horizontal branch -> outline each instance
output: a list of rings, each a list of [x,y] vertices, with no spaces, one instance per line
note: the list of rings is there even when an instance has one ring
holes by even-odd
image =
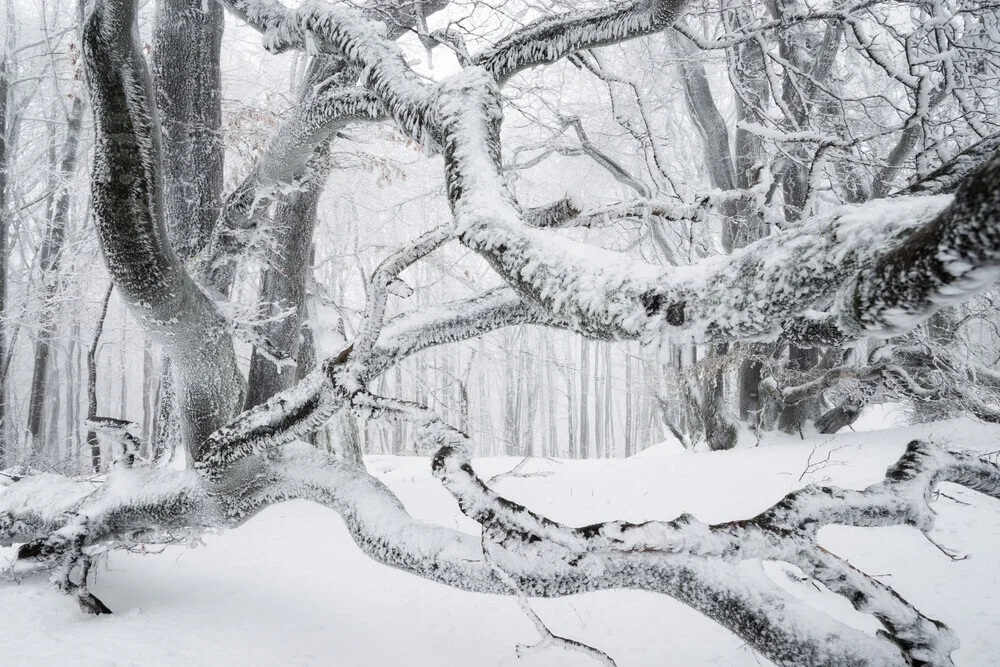
[[[613,44],[640,36],[656,33],[670,27],[686,6],[688,0],[634,0],[624,4],[611,4],[596,10],[583,10],[543,17],[515,31],[475,57],[473,63],[484,68],[496,81],[503,82],[519,72],[534,66],[553,63],[578,51]]]

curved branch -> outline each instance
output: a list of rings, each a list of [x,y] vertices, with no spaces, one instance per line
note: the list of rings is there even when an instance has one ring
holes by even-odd
[[[379,336],[383,326],[390,285],[396,281],[401,272],[454,237],[450,225],[443,225],[425,233],[386,259],[378,266],[369,282],[369,293],[362,325],[354,344],[354,353],[361,357],[367,357]]]
[[[326,176],[327,170],[310,165],[320,147],[342,129],[355,122],[380,120],[385,117],[384,109],[378,98],[370,92],[358,89],[333,88],[305,100],[289,119],[281,124],[262,157],[251,172],[224,201],[221,218],[214,230],[205,257],[200,259],[200,278],[209,286],[223,294],[229,292],[235,268],[234,261],[245,248],[272,201],[290,188],[307,186],[306,182],[313,178]]]

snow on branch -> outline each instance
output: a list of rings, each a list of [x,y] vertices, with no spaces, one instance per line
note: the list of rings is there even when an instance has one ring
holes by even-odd
[[[484,68],[496,81],[503,82],[524,69],[554,62],[581,50],[609,45],[640,36],[659,32],[671,26],[685,8],[687,0],[634,0],[623,4],[613,4],[597,9],[575,11],[543,17],[512,33],[493,46],[474,57],[473,63]]]
[[[1000,275],[1000,156],[995,154],[990,161],[967,177],[958,188],[953,202],[930,222],[909,235],[903,243],[877,258],[873,265],[862,269],[839,295],[837,306],[842,326],[849,331],[889,337],[908,330],[940,308],[965,301],[993,285]]]
[[[221,479],[238,462],[308,435],[320,427],[350,400],[350,396],[386,370],[409,356],[429,347],[468,339],[503,327],[521,324],[543,324],[560,328],[568,325],[543,310],[523,300],[509,289],[501,288],[472,297],[400,315],[379,326],[369,325],[371,330],[358,339],[363,346],[350,345],[338,355],[327,360],[294,387],[243,413],[230,423],[210,435],[203,446],[203,455],[196,465],[210,479]],[[387,276],[451,236],[440,228],[429,233],[400,253],[384,267]],[[386,298],[370,290],[369,300]],[[368,309],[374,314],[380,307],[369,303]],[[375,335],[373,342],[363,342]]]
[[[892,247],[914,228],[912,218],[928,223],[942,202],[931,199],[895,203],[889,216],[896,225],[860,218],[885,215],[884,207],[843,211],[782,235],[768,238],[727,259],[709,260],[689,271],[666,270],[524,228],[522,213],[505,185],[500,169],[498,76],[487,68],[471,67],[441,83],[433,97],[376,29],[348,9],[309,7],[291,12],[265,0],[239,0],[231,4],[267,33],[269,45],[305,46],[307,35],[321,35],[326,48],[334,48],[366,67],[366,82],[385,102],[397,124],[412,134],[432,133],[444,148],[448,190],[461,242],[484,256],[515,289],[587,335],[658,341],[664,337],[685,337],[697,340],[772,339],[785,332],[793,337],[822,338],[822,342],[847,336],[892,335],[933,313],[941,299],[954,301],[988,285],[993,275],[983,264],[994,262],[990,253],[976,253],[959,239],[939,238],[957,256],[947,264],[951,272],[968,263],[961,276],[947,276],[926,257],[934,248],[912,241],[889,258]],[[620,9],[577,15],[578,23],[555,18],[534,24],[503,42],[499,52],[519,53],[513,45],[534,35],[574,41],[565,35],[583,26],[597,31],[641,30],[617,13]],[[888,292],[880,281],[893,278],[887,266],[906,254],[916,274],[900,275]],[[630,10],[652,11],[665,20],[674,10],[653,9],[653,3],[632,3]],[[810,325],[809,314],[829,309],[835,307],[818,329]],[[859,308],[866,290],[890,301]],[[889,257],[875,273],[853,274],[880,261],[882,255]],[[942,234],[960,230],[939,220],[935,224]],[[972,230],[989,219],[982,216],[964,226]],[[889,322],[901,311],[916,317]],[[990,207],[990,197],[977,196],[981,205]],[[960,192],[977,199],[975,187]]]
[[[901,195],[922,194],[940,194],[953,193],[965,178],[988,161],[1000,151],[1000,132],[983,139],[967,148],[941,166],[900,191]]]
[[[0,493],[0,541],[25,540],[21,560],[61,567],[68,574],[90,545],[153,528],[239,524],[267,505],[294,498],[310,499],[337,510],[360,548],[378,561],[439,582],[477,592],[510,593],[513,585],[526,596],[552,597],[608,588],[634,588],[668,594],[724,625],[778,664],[948,665],[957,641],[948,627],[921,614],[895,592],[816,545],[816,534],[823,525],[881,526],[909,525],[927,533],[935,519],[929,503],[936,485],[947,480],[1000,499],[1000,471],[995,464],[927,442],[913,441],[882,482],[859,491],[817,486],[803,487],[755,517],[711,526],[685,514],[672,521],[629,522],[613,521],[580,527],[565,526],[495,493],[478,477],[468,456],[467,437],[421,406],[365,393],[363,361],[352,360],[350,347],[296,389],[248,413],[218,437],[221,445],[193,471],[117,467],[98,491],[81,493],[82,484],[29,478]],[[469,517],[482,524],[492,563],[483,558],[479,538],[413,520],[387,488],[366,473],[308,445],[289,442],[319,425],[307,407],[314,402],[346,403],[367,414],[412,420],[420,447],[436,448],[432,469]],[[753,563],[762,560],[787,561],[882,623],[885,632],[879,639],[851,630],[780,591]],[[391,324],[380,335],[393,337]],[[421,328],[410,318],[411,331]]]
[[[537,207],[528,208],[523,215],[525,224],[531,227],[558,229],[563,228],[598,228],[624,221],[644,222],[652,218],[669,221],[703,221],[711,207],[725,204],[739,198],[750,200],[755,195],[739,191],[723,191],[696,198],[693,204],[683,204],[666,200],[646,200],[640,199],[609,204],[581,211],[571,199],[565,198]],[[729,196],[739,192],[739,197]]]
[[[473,471],[464,436],[416,405],[372,397],[366,405],[411,416],[418,428],[418,441],[440,447],[432,462],[435,474],[456,498],[463,512],[483,526],[484,541],[498,546],[506,558],[524,558],[551,566],[562,563],[581,568],[599,568],[602,556],[631,553],[647,556],[655,553],[706,558],[713,568],[722,570],[744,559],[784,560],[795,565],[830,590],[847,598],[858,611],[870,614],[884,626],[884,636],[904,653],[891,659],[872,653],[858,664],[951,664],[950,653],[958,646],[954,635],[946,626],[925,616],[885,585],[859,571],[816,544],[818,528],[831,524],[866,526],[911,525],[926,533],[933,527],[933,513],[928,503],[937,484],[949,480],[1000,499],[1000,471],[995,464],[927,442],[912,441],[903,456],[887,472],[885,480],[859,492],[812,485],[791,493],[772,508],[751,519],[709,526],[686,514],[673,521],[636,524],[617,521],[576,528],[560,525],[496,494]],[[767,642],[749,642],[780,664],[815,664],[799,654],[792,661],[781,655],[780,643],[768,638]],[[851,664],[834,641],[823,646],[834,653],[814,662],[820,664]],[[781,615],[782,605],[765,612]],[[520,589],[526,582],[512,577]]]
[[[214,230],[206,254],[201,260],[201,278],[208,285],[222,293],[228,292],[233,274],[232,262],[245,248],[253,230],[257,228],[271,201],[284,192],[304,185],[312,176],[311,163],[318,147],[349,125],[361,121],[376,121],[385,117],[385,111],[379,99],[373,93],[360,89],[335,87],[308,98],[282,123],[268,144],[264,154],[250,173],[225,200],[221,218]]]
[[[360,331],[354,342],[354,349],[357,355],[364,357],[368,355],[375,343],[383,326],[387,301],[392,284],[399,281],[398,277],[401,272],[454,237],[451,225],[444,225],[427,232],[383,261],[374,272],[369,283],[369,294]]]
[[[763,33],[774,30],[785,29],[804,23],[826,21],[845,21],[855,12],[862,12],[881,3],[885,0],[860,0],[860,1],[842,5],[834,9],[825,9],[805,11],[783,8],[779,19],[760,20],[755,24],[743,26],[738,30],[718,38],[705,38],[693,32],[690,27],[684,24],[679,24],[673,27],[694,43],[701,50],[719,50],[731,48],[747,41],[755,40]]]
[[[269,201],[283,191],[301,184],[310,177],[309,164],[317,149],[352,121],[377,121],[388,116],[379,98],[369,91],[355,87],[361,72],[357,66],[337,56],[323,55],[314,60],[299,103],[288,119],[282,122],[260,159],[249,174],[226,199],[220,224],[215,230],[209,254],[202,262],[206,283],[222,293],[228,292],[232,271],[225,262],[244,248],[246,236],[243,232],[256,226]],[[387,38],[396,39],[417,23],[419,17],[425,17],[444,8],[448,4],[439,0],[401,3],[372,0],[361,7],[364,15],[380,20],[388,26]]]
[[[461,299],[434,306],[429,306],[397,316],[385,324],[366,364],[365,377],[375,377],[386,369],[421,350],[435,346],[469,339],[508,326],[531,324],[560,328],[569,328],[569,324],[522,297],[509,288],[503,286],[466,299]]]
[[[265,47],[274,53],[293,48],[338,55],[362,69],[361,84],[381,99],[388,114],[404,132],[425,145],[435,146],[433,133],[428,121],[427,113],[434,91],[407,64],[400,49],[388,39],[385,26],[369,20],[358,9],[348,6],[310,3],[293,10],[274,0],[221,0],[227,8],[263,34]]]
[[[499,161],[499,98],[495,84],[481,72],[467,70],[440,85],[438,107],[445,146],[447,184],[461,242],[482,255],[519,292],[588,335],[658,341],[665,337],[687,337],[698,341],[772,339],[784,333],[808,342],[848,336],[891,335],[914,325],[946,303],[987,287],[995,279],[993,247],[1000,250],[1000,238],[993,238],[989,213],[999,205],[989,194],[989,184],[999,182],[994,170],[981,170],[974,185],[959,190],[955,204],[949,208],[947,198],[914,197],[845,208],[764,239],[730,256],[708,259],[691,268],[665,269],[525,227],[522,215],[504,183]],[[925,230],[936,229],[936,246],[920,242],[920,234],[903,241],[923,223]],[[935,263],[938,250],[955,254],[946,274]],[[902,256],[910,257],[910,273],[887,271]],[[887,326],[885,319],[907,309],[916,317]],[[875,299],[864,304],[852,296],[870,288]],[[970,278],[954,296],[950,294],[966,274]],[[818,327],[810,327],[810,314],[816,314]],[[899,277],[891,286],[880,280]]]

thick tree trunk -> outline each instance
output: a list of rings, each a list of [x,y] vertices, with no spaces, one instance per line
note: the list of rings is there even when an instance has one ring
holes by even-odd
[[[306,279],[310,268],[309,259],[318,198],[325,184],[326,169],[319,166],[318,173],[304,190],[294,193],[279,205],[274,220],[276,254],[272,257],[263,277],[260,299],[264,305],[263,314],[278,319],[259,327],[259,334],[266,339],[272,351],[267,352],[255,346],[251,359],[248,386],[244,409],[248,409],[265,401],[275,394],[292,386],[296,378],[296,361],[301,345],[302,322],[305,318]]]
[[[157,0],[152,43],[151,70],[163,138],[162,147],[164,214],[170,244],[183,262],[188,262],[207,242],[220,214],[224,169],[224,148],[221,130],[221,79],[220,56],[224,25],[224,10],[218,3],[199,0]]]
[[[84,25],[84,63],[93,108],[96,137],[92,186],[94,211],[98,234],[112,279],[129,311],[172,359],[177,381],[177,396],[183,441],[191,454],[189,461],[197,461],[205,438],[227,422],[242,404],[243,385],[227,323],[206,295],[197,288],[169,243],[165,219],[160,130],[152,104],[152,86],[141,49],[130,26],[134,23],[135,9],[130,0],[108,0],[94,6]]]

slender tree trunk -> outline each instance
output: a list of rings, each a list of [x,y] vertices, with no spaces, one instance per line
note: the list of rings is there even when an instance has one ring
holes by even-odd
[[[605,448],[605,423],[607,415],[602,404],[603,384],[605,380],[601,361],[603,344],[598,343],[593,346],[594,352],[594,366],[593,379],[594,401],[594,430],[595,458],[602,458],[606,457]]]
[[[520,385],[517,370],[519,362],[511,360],[520,358],[511,351],[504,366],[504,394],[503,427],[505,454],[511,456],[518,454],[519,441],[519,391]]]
[[[88,400],[88,409],[87,418],[90,419],[97,416],[97,375],[96,358],[101,335],[107,314],[109,302],[113,289],[113,285],[109,285],[104,296],[100,313],[98,317],[94,334],[87,356],[88,378],[87,392]],[[100,445],[94,430],[88,430],[87,439],[91,456],[91,468],[95,473],[100,472],[101,464],[101,454]]]
[[[546,366],[546,389],[548,401],[548,410],[544,416],[548,427],[548,445],[542,456],[558,456],[560,443],[558,435],[557,420],[558,409],[557,396],[556,361],[551,341],[551,337],[547,336],[548,348],[549,355]]]
[[[403,453],[405,438],[405,425],[404,420],[395,420],[393,427],[392,454],[399,455]],[[401,365],[397,364],[394,369],[394,374],[393,372],[395,393],[396,396],[404,396],[402,369]]]
[[[631,354],[625,353],[625,403],[624,426],[624,456],[627,458],[634,454],[634,442],[633,423],[634,417],[633,413],[634,397],[632,366]]]
[[[521,348],[521,362],[519,372],[522,378],[523,392],[520,427],[520,434],[521,448],[519,454],[526,456],[536,456],[535,443],[541,439],[536,427],[536,420],[538,413],[539,385],[539,373],[532,370],[531,355],[528,350]]]
[[[615,457],[615,429],[614,378],[612,374],[611,363],[612,352],[610,343],[604,343],[604,457],[609,458]]]
[[[565,381],[567,400],[567,435],[568,439],[567,450],[567,457],[573,459],[578,458],[579,454],[577,435],[577,414],[576,395],[574,377],[574,373],[567,369],[565,375]]]
[[[6,403],[7,389],[7,366],[5,362],[8,354],[6,324],[7,259],[8,232],[10,225],[8,214],[8,174],[12,161],[7,141],[9,104],[8,61],[8,50],[13,40],[12,35],[8,35],[8,43],[3,45],[3,50],[0,54],[0,363],[4,364],[0,371],[0,468],[6,467],[13,449],[9,446]],[[12,20],[7,31],[13,33]],[[12,14],[8,11],[8,18],[12,18]]]
[[[46,425],[45,434],[46,449],[51,453],[51,460],[61,468],[65,464],[60,440],[59,421],[61,406],[62,387],[60,383],[60,375],[57,355],[52,355],[49,371],[48,385],[51,389],[47,407],[49,412]]]
[[[118,411],[120,420],[128,420],[128,378],[126,358],[127,354],[127,333],[124,318],[123,319],[121,333],[121,338],[119,352],[119,375],[120,379],[119,394],[119,406]]]
[[[39,332],[36,342],[28,412],[28,430],[34,447],[40,446],[46,395],[46,381],[49,364],[50,349],[57,325],[55,315],[57,294],[59,286],[58,270],[66,233],[66,229],[71,199],[71,182],[76,169],[78,146],[84,108],[82,99],[79,95],[74,98],[67,122],[63,157],[59,165],[57,180],[61,185],[57,194],[50,221],[40,253],[41,278],[43,290]]]
[[[590,456],[589,429],[589,417],[588,413],[589,401],[590,368],[589,363],[590,346],[586,338],[581,337],[580,350],[581,357],[580,364],[580,392],[579,457],[586,459]]]
[[[142,426],[143,440],[142,445],[143,449],[142,455],[148,458],[153,439],[153,428],[156,406],[155,402],[156,398],[155,362],[151,344],[147,337],[143,338],[143,363],[142,392],[143,417]]]
[[[67,378],[64,383],[65,391],[65,442],[68,455],[67,460],[76,465],[75,473],[81,472],[77,434],[79,430],[78,412],[79,402],[79,372],[78,357],[80,345],[80,325],[79,316],[74,313],[66,357],[66,366]]]

